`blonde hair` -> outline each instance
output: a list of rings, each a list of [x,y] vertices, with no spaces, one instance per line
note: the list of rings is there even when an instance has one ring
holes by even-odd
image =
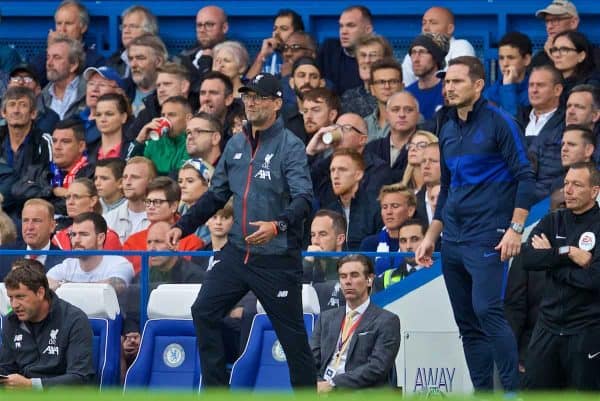
[[[412,165],[408,164],[405,170],[400,184],[406,186],[404,187],[415,189],[415,185],[414,178],[415,169]],[[416,136],[422,136],[428,139],[429,144],[434,143],[438,143],[439,141],[437,136],[432,133],[428,131],[422,130],[418,130],[414,133],[413,133],[409,141]]]
[[[132,157],[127,161],[126,166],[132,164],[144,164],[148,167],[149,173],[149,181],[151,181],[155,178],[156,178],[158,174],[157,173],[156,167],[153,161],[143,156],[135,156],[133,157]]]

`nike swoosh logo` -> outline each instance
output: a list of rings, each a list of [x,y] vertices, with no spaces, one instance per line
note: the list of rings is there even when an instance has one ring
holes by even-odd
[[[490,257],[498,254],[498,252],[486,252],[482,255],[487,258],[488,257]]]
[[[599,355],[600,355],[600,352],[597,352],[593,354],[588,353],[588,359],[591,359],[589,360],[593,359]]]

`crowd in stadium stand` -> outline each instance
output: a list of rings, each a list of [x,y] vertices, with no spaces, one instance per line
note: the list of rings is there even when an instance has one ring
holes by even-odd
[[[398,256],[395,252],[415,252],[434,218],[443,164],[453,162],[440,156],[439,134],[452,116],[444,83],[449,61],[476,53],[468,40],[454,37],[455,21],[450,9],[433,6],[422,15],[422,32],[416,32],[404,60],[395,60],[389,40],[376,33],[375,20],[366,6],[350,6],[339,15],[339,37],[317,42],[304,28],[301,16],[291,9],[278,10],[254,60],[242,43],[228,38],[229,24],[225,11],[211,4],[201,8],[195,17],[196,46],[171,55],[160,37],[157,18],[146,6],[132,5],[121,13],[121,49],[106,59],[82,40],[93,18],[77,0],[64,0],[56,7],[55,28],[48,33],[47,52],[22,61],[14,49],[0,46],[0,188],[2,211],[0,218],[1,249],[42,250],[168,250],[167,232],[206,193],[230,138],[248,133],[244,101],[249,95],[259,106],[263,96],[241,93],[240,88],[268,73],[280,80],[282,105],[277,119],[303,143],[314,194],[310,216],[304,225],[303,249],[311,252],[360,251],[389,252],[389,256],[374,258],[368,286],[379,292],[422,269],[415,259]],[[551,196],[553,211],[569,206],[563,189],[570,167],[590,162],[600,166],[600,51],[579,28],[579,15],[573,2],[556,0],[535,14],[548,32],[544,48],[534,54],[531,39],[521,32],[508,32],[498,42],[498,64],[501,74],[480,91],[490,106],[514,122],[523,140],[536,182],[530,191],[538,201]],[[66,282],[107,282],[115,288],[127,317],[123,329],[123,372],[131,364],[138,350],[141,330],[139,312],[140,258],[113,256],[72,257],[30,255],[44,265],[51,291]],[[526,374],[529,339],[541,334],[533,330],[544,291],[543,274],[524,270],[535,261],[535,251],[546,246],[541,235],[557,234],[547,222],[548,231],[536,231],[537,240],[523,257],[515,257],[507,283],[506,314],[518,342],[520,375]],[[303,281],[316,289],[322,311],[345,306],[346,299],[340,289],[338,258],[303,257]],[[163,283],[202,283],[215,257],[150,257],[149,261],[151,288]],[[237,217],[230,202],[199,228],[179,241],[178,250],[220,252]],[[243,349],[256,308],[256,298],[250,292],[225,316],[227,360],[233,363]],[[565,386],[599,389],[597,377],[563,382]],[[18,257],[4,255],[0,261],[0,281],[9,274]],[[339,381],[338,386],[365,387],[383,384],[379,375],[375,381]],[[325,374],[332,361],[319,359]],[[16,274],[10,285],[18,284],[24,278]],[[330,387],[336,385],[333,375],[326,381]],[[552,360],[540,358],[541,364],[553,364]]]

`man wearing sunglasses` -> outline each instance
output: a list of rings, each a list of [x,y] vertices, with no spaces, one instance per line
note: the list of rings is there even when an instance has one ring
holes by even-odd
[[[361,192],[377,194],[382,186],[393,182],[393,174],[388,164],[372,152],[365,152],[368,136],[367,125],[364,119],[355,113],[347,113],[342,115],[337,119],[336,124],[321,128],[313,135],[306,148],[306,153],[309,158],[310,170],[315,194],[321,206],[329,205],[336,200],[330,176],[331,155],[326,155],[328,150],[349,149],[355,150],[362,155],[365,166],[364,173],[360,183]],[[334,140],[329,143],[325,143],[323,138],[331,135]]]
[[[233,197],[235,219],[226,244],[206,276],[192,311],[197,333],[204,388],[227,387],[228,379],[220,319],[250,290],[255,294],[269,315],[288,361],[291,383],[294,388],[316,387],[316,373],[303,321],[301,295],[302,265],[301,261],[302,227],[312,205],[313,192],[303,143],[290,131],[285,128],[278,114],[282,106],[282,92],[280,81],[272,74],[259,74],[246,86],[240,88],[248,121],[242,133],[235,135],[229,140],[213,175],[210,188],[167,233],[167,242],[175,249],[181,238],[193,232]]]

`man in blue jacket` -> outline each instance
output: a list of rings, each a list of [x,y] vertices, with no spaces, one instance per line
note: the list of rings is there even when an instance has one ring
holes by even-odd
[[[258,74],[249,85],[240,89],[245,106],[248,123],[244,128],[244,133],[234,136],[229,140],[212,177],[210,188],[190,209],[167,234],[167,240],[174,249],[179,239],[193,232],[233,197],[235,219],[227,243],[205,278],[192,312],[197,333],[202,370],[202,382],[204,387],[226,386],[228,382],[222,336],[222,318],[249,290],[253,291],[269,315],[287,358],[292,386],[297,387],[316,387],[316,373],[303,320],[301,289],[302,268],[301,253],[303,224],[309,213],[313,196],[312,185],[303,143],[290,131],[284,128],[283,121],[277,115],[282,106],[282,91],[279,80],[270,74]]]
[[[430,267],[435,243],[443,228],[442,249],[443,273],[456,321],[463,339],[463,346],[473,385],[477,391],[491,391],[493,387],[493,366],[496,362],[505,391],[515,391],[518,385],[518,355],[514,336],[503,314],[503,290],[509,259],[519,253],[524,224],[533,200],[533,173],[527,156],[521,131],[510,116],[481,98],[485,77],[482,63],[476,57],[464,56],[450,60],[444,83],[449,105],[453,106],[448,120],[440,131],[441,169],[441,188],[434,218],[422,243],[416,251],[417,264]]]

